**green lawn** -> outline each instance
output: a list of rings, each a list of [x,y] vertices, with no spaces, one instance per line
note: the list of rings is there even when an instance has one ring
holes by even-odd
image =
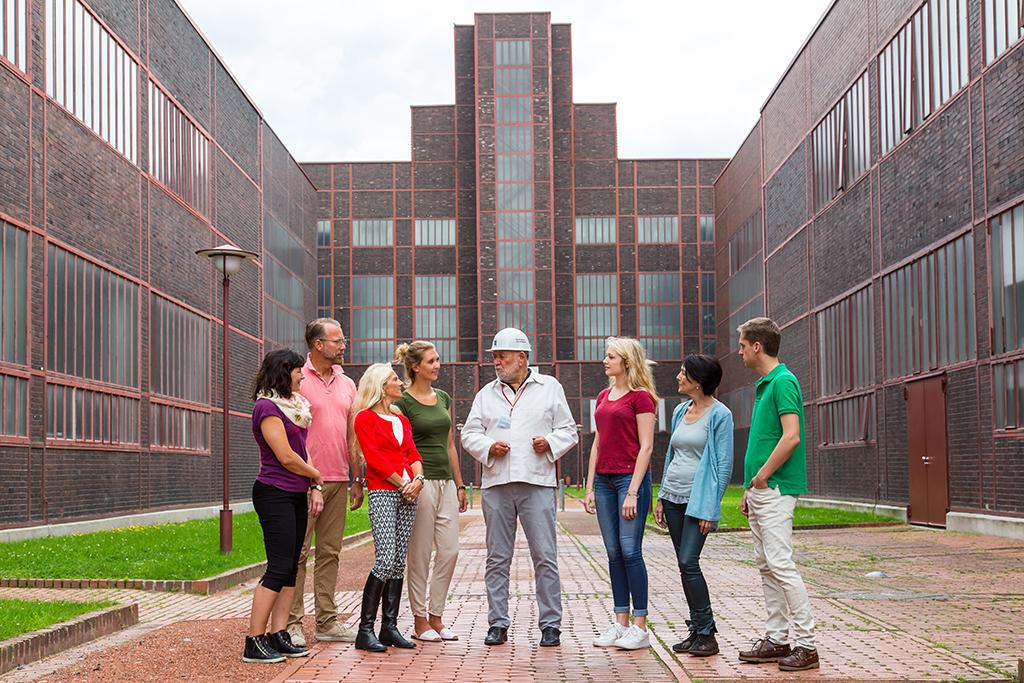
[[[29,601],[14,599],[0,598],[0,614],[4,615],[0,622],[0,641],[22,634],[38,630],[51,625],[69,620],[80,615],[115,605],[112,601],[92,602],[50,601]]]
[[[890,522],[894,519],[868,513],[818,508],[797,507],[794,516],[794,527],[805,526],[851,524],[874,522]],[[722,517],[720,528],[749,528],[746,517],[739,511],[743,490],[740,486],[729,486],[722,501]],[[583,487],[567,487],[566,494],[582,499],[584,491]],[[653,494],[656,500],[659,486],[655,485]],[[653,507],[649,518],[653,524]]]
[[[0,544],[0,576],[7,578],[126,579],[199,579],[265,560],[262,532],[255,513],[235,514],[233,529],[233,551],[225,556],[219,552],[219,519],[213,518],[173,524],[125,528],[92,533]],[[366,503],[358,511],[347,513],[345,534],[350,535],[370,528]]]

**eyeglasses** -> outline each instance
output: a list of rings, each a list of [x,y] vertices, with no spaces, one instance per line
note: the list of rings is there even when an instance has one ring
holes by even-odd
[[[319,338],[319,341],[345,345],[348,341],[343,337],[341,338],[335,339]]]

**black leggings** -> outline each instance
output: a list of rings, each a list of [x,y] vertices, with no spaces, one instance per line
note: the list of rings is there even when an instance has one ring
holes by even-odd
[[[278,592],[284,587],[295,587],[298,563],[307,525],[307,493],[287,491],[255,480],[252,492],[253,504],[262,528],[267,559],[267,568],[260,582],[267,589]]]

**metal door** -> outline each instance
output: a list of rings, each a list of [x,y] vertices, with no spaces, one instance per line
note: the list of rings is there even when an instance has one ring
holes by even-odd
[[[948,508],[948,488],[947,419],[945,393],[945,377],[939,376],[910,382],[905,385],[905,396],[907,403],[907,429],[909,480],[909,498],[908,519],[910,523],[945,527]]]

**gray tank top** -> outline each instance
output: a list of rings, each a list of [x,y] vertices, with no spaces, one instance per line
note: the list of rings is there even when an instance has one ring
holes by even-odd
[[[659,497],[678,504],[686,504],[691,494],[694,476],[705,447],[708,437],[709,416],[711,412],[710,407],[693,424],[687,424],[685,419],[681,419],[671,436],[670,443],[673,450],[673,456],[660,488]]]

